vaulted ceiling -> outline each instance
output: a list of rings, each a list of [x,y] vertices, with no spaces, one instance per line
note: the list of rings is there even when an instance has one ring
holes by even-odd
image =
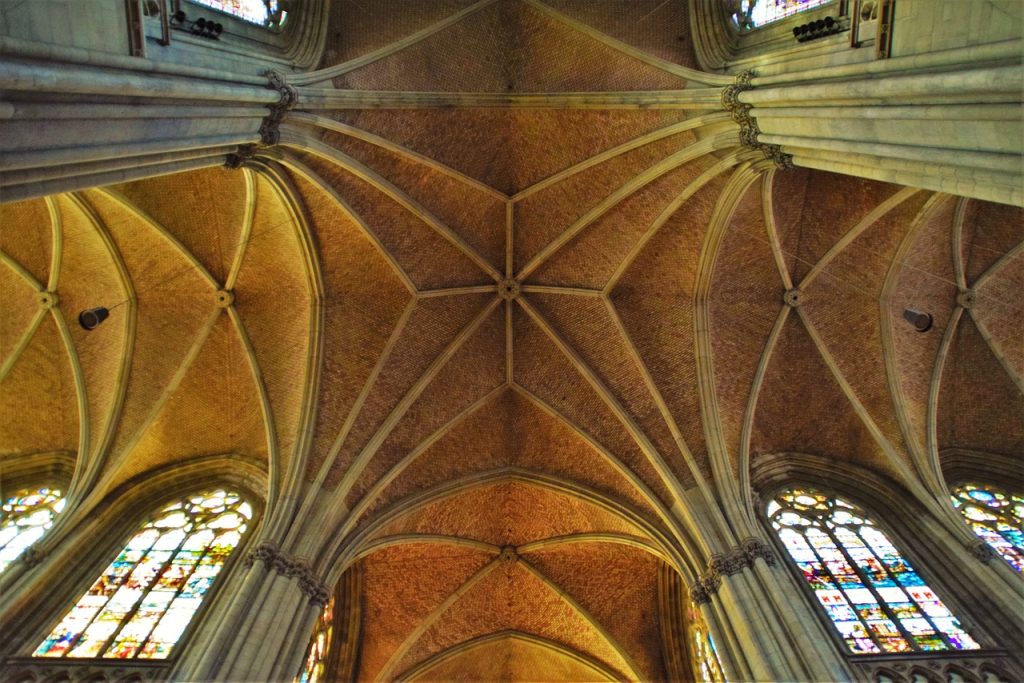
[[[934,473],[942,450],[1024,454],[1023,220],[1019,209],[814,171],[777,169],[740,143],[726,113],[685,108],[421,108],[300,111],[282,125],[282,142],[242,170],[210,169],[0,206],[0,415],[0,453],[7,463],[44,451],[74,454],[77,494],[88,502],[158,469],[228,452],[266,473],[268,501],[299,495],[300,513],[279,524],[294,546],[329,570],[338,557],[361,564],[364,604],[360,677],[664,679],[658,619],[658,563],[697,558],[720,529],[722,512],[697,514],[690,500],[747,500],[750,473],[766,455],[808,452],[866,468],[910,486]],[[684,89],[688,83],[666,63],[692,65],[684,3],[505,0],[335,4],[325,66],[337,66],[333,87],[372,90],[541,93]],[[89,333],[76,324],[79,310],[110,307],[110,319]],[[933,314],[934,329],[920,334],[901,319],[905,307]],[[956,303],[965,288],[975,293],[969,308]],[[784,303],[784,292],[797,289],[799,306]]]

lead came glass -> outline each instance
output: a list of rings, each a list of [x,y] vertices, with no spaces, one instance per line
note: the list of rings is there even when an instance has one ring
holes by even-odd
[[[797,13],[827,4],[833,0],[743,0],[740,7],[739,20],[742,28],[754,28],[783,19]]]
[[[121,552],[33,654],[38,657],[87,657],[161,659],[167,658],[197,610],[231,552],[238,544],[252,516],[252,508],[236,493],[217,490],[185,498],[166,506],[132,537]]]
[[[861,509],[844,500],[809,489],[794,489],[781,492],[767,507],[768,517],[786,548],[852,654],[874,654],[931,651],[972,650],[980,647],[888,538]]]
[[[705,622],[697,606],[690,601],[689,610],[689,619],[691,639],[691,645],[693,649],[693,656],[694,680],[704,683],[725,683],[726,681],[712,638]]]
[[[988,544],[1004,559],[1019,572],[1024,572],[1024,496],[1014,494],[995,486],[970,483],[956,487],[953,492],[953,504],[964,517],[976,535]]]
[[[279,0],[191,0],[197,4],[230,14],[247,22],[263,26],[267,26],[274,23],[283,24],[285,13],[281,10]]]
[[[37,541],[52,526],[54,519],[63,509],[65,502],[61,490],[47,487],[21,489],[15,492],[4,501],[0,513],[0,574],[4,571],[25,549]]]
[[[306,661],[303,670],[297,679],[297,683],[320,683],[325,680],[326,656],[331,643],[333,628],[334,598],[333,595],[320,615],[308,648]]]

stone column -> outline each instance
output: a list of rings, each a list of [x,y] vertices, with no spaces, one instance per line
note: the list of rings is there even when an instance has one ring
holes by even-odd
[[[749,538],[726,553],[713,556],[707,570],[695,586],[691,586],[691,599],[700,606],[723,659],[723,664],[731,675],[758,680],[789,680],[796,681],[847,680],[852,677],[848,667],[810,612],[801,608],[805,601],[774,573],[780,571],[772,549],[760,539]]]
[[[243,81],[216,80],[212,74],[193,75],[143,72],[109,66],[76,65],[23,59],[15,61],[0,57],[0,136],[5,142],[0,158],[0,201],[11,201],[222,164],[242,146],[276,142],[276,125],[286,110],[295,104],[295,93],[276,72],[269,72],[254,85],[249,77]]]
[[[824,170],[1008,204],[1024,205],[1024,174],[1020,122],[1024,74],[1019,55],[985,54],[989,61],[978,64],[977,55],[968,50],[952,50],[944,54],[905,58],[759,77],[750,70],[737,75],[735,84],[724,89],[723,104],[741,125],[744,143],[761,149],[781,164]]]
[[[247,569],[226,604],[220,604],[221,618],[207,621],[196,634],[171,673],[171,680],[184,681],[203,680],[236,681],[287,680],[297,674],[314,622],[329,598],[329,591],[303,560],[292,557],[265,541],[247,558]]]

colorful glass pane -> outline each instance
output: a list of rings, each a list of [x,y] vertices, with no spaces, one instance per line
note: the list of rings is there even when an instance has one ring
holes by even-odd
[[[7,498],[0,509],[0,574],[4,571],[23,551],[38,540],[52,526],[55,516],[63,510],[64,504],[63,493],[57,489],[46,487],[20,489]]]
[[[1002,488],[974,483],[968,483],[955,488],[953,492],[953,505],[958,509],[977,536],[988,544],[1017,571],[1024,572],[1024,495],[1013,494]]]
[[[694,673],[694,680],[703,683],[725,683],[726,680],[712,639],[708,628],[698,607],[690,602],[688,614],[691,641],[691,661]]]
[[[247,22],[263,26],[269,26],[274,24],[283,25],[286,13],[280,7],[279,0],[190,0],[196,4],[211,8],[237,17]]]
[[[756,28],[780,20],[797,13],[827,4],[834,0],[741,0],[738,11],[734,16],[734,20],[741,29]]]
[[[183,499],[163,508],[130,539],[121,552],[33,653],[39,657],[89,657],[163,659],[167,657],[191,620],[230,553],[238,544],[251,516],[251,508],[236,494],[219,490]]]
[[[303,670],[296,679],[296,683],[319,683],[325,680],[326,657],[331,643],[333,629],[334,597],[332,596],[320,615],[307,649],[307,655]]]
[[[961,625],[889,539],[862,510],[848,502],[810,489],[790,489],[780,493],[767,507],[767,514],[780,539],[852,654],[871,654],[976,649],[980,647],[963,629]]]

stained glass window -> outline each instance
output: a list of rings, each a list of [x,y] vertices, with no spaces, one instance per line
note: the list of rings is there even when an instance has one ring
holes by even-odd
[[[285,13],[281,10],[279,0],[191,0],[197,4],[230,14],[245,21],[263,26],[274,24],[284,24]]]
[[[852,654],[868,654],[979,649],[978,643],[964,631],[959,622],[888,538],[861,509],[844,500],[809,489],[789,489],[779,494],[767,507],[767,514],[783,543]]]
[[[4,500],[0,514],[0,572],[4,571],[25,549],[37,541],[52,526],[55,516],[61,512],[65,502],[61,491],[50,487],[39,487],[18,490]]]
[[[1024,496],[1013,494],[996,486],[975,484],[965,484],[953,489],[953,504],[965,518],[977,536],[987,543],[1018,571],[1024,572]]]
[[[326,655],[331,642],[333,627],[334,597],[332,596],[320,615],[307,650],[307,656],[303,670],[296,680],[299,683],[320,683],[325,680]]]
[[[741,0],[739,12],[733,17],[741,29],[756,28],[782,19],[802,11],[807,10],[827,4],[833,0]]]
[[[161,659],[167,658],[197,610],[233,549],[238,545],[252,515],[252,508],[236,493],[217,490],[187,497],[164,507],[131,538],[121,552],[37,649],[34,657],[87,657]]]
[[[691,652],[695,681],[706,683],[725,683],[726,680],[710,633],[698,607],[691,602],[689,610],[689,624],[691,639]]]

